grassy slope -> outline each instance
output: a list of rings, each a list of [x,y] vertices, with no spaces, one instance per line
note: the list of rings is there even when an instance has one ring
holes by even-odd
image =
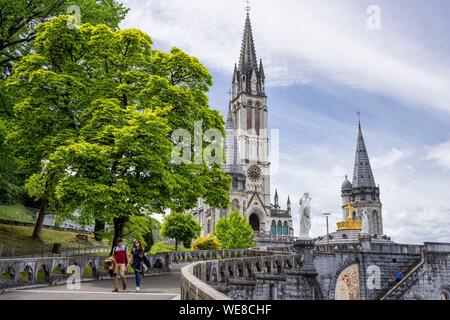
[[[27,209],[26,207],[21,204],[17,204],[13,205],[0,205],[0,219],[15,221],[22,222],[34,223],[34,214]]]
[[[164,252],[168,252],[176,250],[174,245],[169,245],[163,242],[164,241],[160,241],[155,243],[150,251],[150,254],[154,254]],[[177,249],[180,251],[188,251],[191,249],[187,249],[182,246],[181,246]]]
[[[77,248],[80,244],[80,242],[77,242],[75,238],[77,233],[65,231],[58,231],[44,228],[42,231],[42,241],[35,241],[30,238],[33,231],[33,227],[5,225],[0,224],[0,244],[9,246],[13,244],[25,246],[42,245],[40,244],[51,245],[54,243],[61,243],[64,247],[68,246]],[[83,247],[86,244],[90,246],[104,246],[105,244],[97,242],[93,237],[93,235],[89,235],[89,243],[82,242]]]

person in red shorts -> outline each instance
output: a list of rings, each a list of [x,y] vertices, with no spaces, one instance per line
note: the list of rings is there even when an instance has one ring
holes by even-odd
[[[120,238],[116,238],[116,246],[113,250],[113,258],[115,262],[114,269],[114,288],[113,292],[118,292],[118,282],[119,274],[122,281],[123,289],[125,291],[127,286],[126,285],[126,280],[125,276],[129,261],[128,251],[127,247],[123,244],[123,240]]]

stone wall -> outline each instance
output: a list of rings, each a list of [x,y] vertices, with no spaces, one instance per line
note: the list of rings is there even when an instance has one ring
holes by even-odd
[[[410,283],[409,287],[405,290],[406,292],[397,297],[397,299],[412,300],[431,300],[450,299],[450,244],[425,243],[424,263],[417,275],[416,279]]]
[[[318,280],[323,290],[323,295],[324,299],[334,300],[337,281],[341,273],[348,267],[354,264],[358,265],[359,271],[360,289],[361,299],[366,300],[371,300],[376,299],[388,289],[388,281],[398,270],[406,274],[409,270],[419,263],[421,259],[421,246],[414,246],[391,244],[375,244],[367,243],[360,246],[331,246],[328,248],[315,248],[314,259],[314,265],[318,275]],[[372,279],[379,279],[379,283],[372,283]]]

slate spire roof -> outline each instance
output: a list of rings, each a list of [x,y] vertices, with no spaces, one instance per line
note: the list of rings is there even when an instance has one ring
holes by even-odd
[[[358,127],[358,134],[356,151],[354,168],[353,183],[352,182],[353,188],[376,187],[376,185],[371,166],[368,154],[363,135],[362,130],[361,122],[359,120]]]
[[[247,13],[244,30],[244,34],[242,42],[239,64],[239,70],[244,73],[247,73],[253,69],[258,67],[258,64],[254,42],[253,35],[249,13]]]

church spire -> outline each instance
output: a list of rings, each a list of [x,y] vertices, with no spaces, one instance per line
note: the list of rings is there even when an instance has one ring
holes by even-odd
[[[236,69],[235,67],[233,78],[233,99],[237,97],[238,95],[243,93],[258,96],[265,96],[265,80],[264,69],[261,61],[258,62],[255,47],[249,11],[248,9],[247,11],[239,61]]]
[[[239,64],[239,71],[246,73],[254,68],[258,66],[255,47],[254,42],[252,29],[249,12],[247,12],[245,24],[241,50]]]
[[[353,188],[358,188],[371,187],[375,188],[376,186],[367,150],[362,131],[361,122],[359,118],[358,123],[358,134],[356,151],[354,169],[353,184]],[[358,111],[358,118],[360,115]]]
[[[274,206],[275,208],[279,208],[280,207],[279,204],[279,200],[278,191],[277,188],[275,192],[274,203],[275,201]]]

